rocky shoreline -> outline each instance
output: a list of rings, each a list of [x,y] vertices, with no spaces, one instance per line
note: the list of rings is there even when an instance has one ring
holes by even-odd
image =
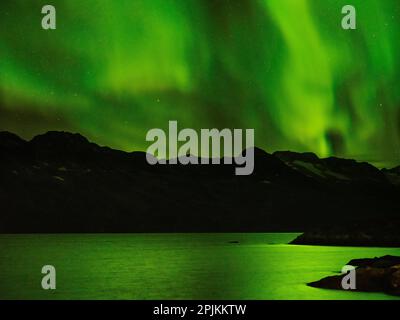
[[[383,292],[392,295],[400,296],[400,257],[387,255],[386,256],[380,257],[360,259],[355,259],[348,262],[347,265],[355,267],[356,282],[354,291],[373,292]],[[341,274],[339,275],[330,276],[314,282],[308,283],[307,285],[312,287],[328,289],[345,290],[342,286],[342,281],[346,274]]]
[[[400,247],[400,221],[392,219],[391,221],[380,219],[373,219],[371,220],[347,224],[344,223],[333,226],[327,226],[305,232],[292,241],[291,244],[304,245],[338,246],[376,247]]]

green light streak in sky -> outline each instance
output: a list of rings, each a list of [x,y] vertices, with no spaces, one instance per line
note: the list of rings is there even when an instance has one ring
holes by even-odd
[[[40,28],[42,1],[2,1],[0,5],[0,129],[13,131],[27,138],[50,129],[78,131],[98,143],[127,150],[146,149],[145,135],[148,130],[155,127],[167,128],[168,120],[178,120],[179,127],[208,128],[255,128],[257,145],[270,151],[285,149],[316,152],[321,156],[333,155],[351,157],[376,163],[400,163],[399,144],[399,71],[400,3],[396,0],[351,0],[357,11],[357,30],[345,31],[341,29],[341,8],[349,1],[335,0],[301,0],[203,1],[188,0],[114,1],[110,0],[52,1],[57,10],[57,31],[45,31]]]

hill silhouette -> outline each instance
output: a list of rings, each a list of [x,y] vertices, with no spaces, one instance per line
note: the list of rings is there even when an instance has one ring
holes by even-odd
[[[239,232],[306,231],[327,226],[377,226],[396,221],[399,211],[400,169],[380,170],[367,163],[337,158],[320,159],[312,153],[278,152],[270,154],[260,149],[255,148],[255,170],[251,176],[234,176],[235,165],[148,165],[145,152],[123,152],[91,143],[82,135],[63,132],[49,132],[26,141],[9,132],[0,132],[0,233],[119,232]]]

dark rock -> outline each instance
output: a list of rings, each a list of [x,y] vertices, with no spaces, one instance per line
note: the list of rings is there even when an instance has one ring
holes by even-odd
[[[95,144],[89,142],[86,138],[79,134],[75,134],[64,132],[60,132],[50,131],[45,134],[36,136],[30,141],[30,145],[37,159],[55,159],[64,160],[73,158],[74,159],[78,159],[94,157],[97,153],[101,152],[101,148]]]
[[[348,262],[347,265],[355,266],[359,267],[363,267],[384,268],[389,268],[396,265],[400,265],[400,257],[388,255],[385,255],[387,256],[380,257],[361,259],[354,259]]]
[[[398,230],[400,229],[400,220],[396,217],[392,216],[389,218],[384,219],[378,218],[365,220],[361,222],[359,221],[345,222],[341,221],[329,226],[323,226],[314,230],[309,231],[302,234],[292,241],[291,244],[306,245],[348,246],[368,246],[391,247],[400,247],[400,234]]]
[[[326,182],[330,184],[348,184],[355,185],[366,188],[372,185],[378,185],[383,186],[388,183],[388,179],[384,172],[365,162],[359,162],[349,159],[342,159],[335,157],[331,157],[324,159],[320,159],[313,153],[299,153],[287,151],[282,152],[275,152],[274,155],[280,159],[293,169],[321,182]]]
[[[394,264],[400,260],[400,257],[390,256],[385,256],[380,258],[366,259],[355,259],[350,261],[348,265],[361,265],[356,268],[356,287],[355,291],[374,292],[383,292],[394,295],[400,295],[400,264]],[[320,288],[340,290],[345,290],[342,286],[342,282],[344,275],[336,275],[327,277],[315,282],[307,283],[308,286]]]
[[[27,142],[16,135],[12,133],[4,131],[0,132],[0,148],[2,148],[6,149],[10,151],[16,150],[25,147]]]
[[[382,169],[382,171],[390,183],[396,186],[400,186],[400,166],[397,166],[397,167],[390,169]]]
[[[313,153],[309,152],[305,153],[299,153],[288,151],[278,151],[273,153],[273,155],[285,162],[288,163],[292,163],[297,160],[306,161],[304,162],[314,163],[319,162],[319,159],[317,155]]]

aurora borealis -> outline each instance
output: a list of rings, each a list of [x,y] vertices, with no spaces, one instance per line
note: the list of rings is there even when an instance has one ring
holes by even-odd
[[[177,120],[182,127],[201,128],[255,128],[255,144],[271,152],[277,150],[312,151],[321,156],[335,155],[369,161],[378,165],[400,165],[400,91],[397,87],[400,79],[400,4],[398,0],[153,0],[83,0],[55,0],[47,1],[6,0],[0,3],[0,130],[10,130],[26,138],[50,130],[62,130],[78,132],[99,144],[125,150],[145,150],[149,144],[145,141],[146,132],[152,128],[167,128],[169,120]],[[41,6],[51,4],[57,8],[57,30],[47,31],[41,29]],[[341,25],[341,9],[348,3],[357,8],[357,30],[342,30]]]

